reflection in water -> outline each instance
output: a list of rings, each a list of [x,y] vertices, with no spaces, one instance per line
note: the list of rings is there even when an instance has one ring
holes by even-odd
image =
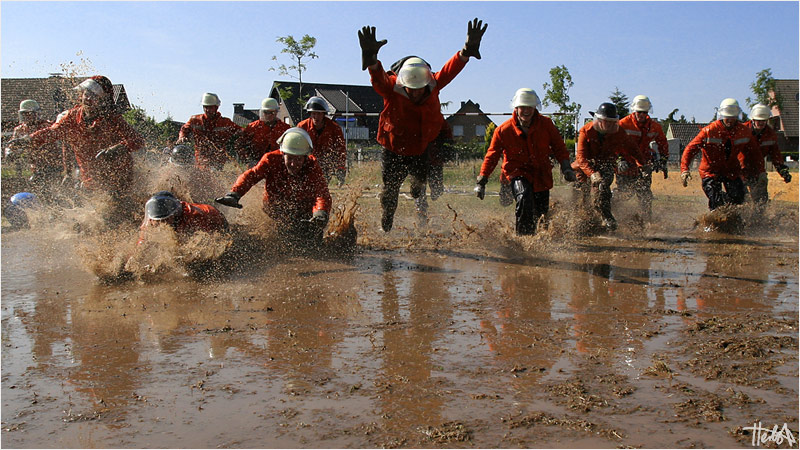
[[[75,384],[78,391],[88,394],[97,407],[114,408],[121,413],[125,412],[124,407],[131,400],[133,392],[141,383],[140,378],[146,370],[146,366],[139,365],[139,354],[138,323],[135,319],[119,315],[104,313],[109,301],[107,288],[97,287],[73,308],[69,336],[72,343],[72,355],[77,366],[69,372],[69,380]]]
[[[420,424],[440,425],[444,399],[436,390],[435,380],[431,379],[435,342],[442,337],[445,325],[453,314],[451,301],[441,274],[413,271],[406,291],[404,283],[393,266],[393,261],[387,258],[383,262],[383,291],[381,306],[385,328],[383,334],[382,370],[376,383],[380,393],[380,402],[385,429],[393,433],[401,433]]]
[[[499,276],[502,295],[496,301],[496,306],[480,322],[481,330],[500,370],[509,377],[508,381],[516,392],[524,391],[536,392],[535,385],[539,378],[554,365],[562,343],[553,339],[555,325],[552,318],[552,281],[548,275],[537,269],[525,268],[521,270],[502,271]]]
[[[626,352],[625,361],[629,363],[630,353],[641,347],[640,330],[647,320],[642,313],[648,306],[649,288],[647,284],[648,280],[640,280],[629,275],[631,271],[622,265],[629,262],[624,258],[618,258],[618,254],[612,252],[608,263],[596,264],[586,264],[586,272],[574,272],[569,275],[572,280],[572,289],[568,307],[573,313],[574,322],[573,333],[576,339],[576,349],[582,353],[593,354],[601,350],[613,350],[621,349]],[[617,275],[617,270],[621,270],[625,275],[621,276]],[[650,261],[642,261],[646,268]],[[646,260],[650,256],[643,256]]]
[[[559,409],[559,404],[547,404],[546,384],[577,368],[587,370],[589,360],[646,367],[654,354],[674,350],[662,344],[684,330],[666,326],[660,340],[645,338],[650,326],[671,322],[658,314],[661,309],[689,310],[692,322],[700,315],[752,310],[776,312],[797,310],[796,254],[784,247],[779,257],[766,246],[740,257],[738,252],[752,247],[687,241],[659,251],[638,250],[620,239],[589,240],[580,252],[543,253],[516,259],[453,251],[437,254],[388,254],[367,250],[347,262],[289,258],[255,267],[233,279],[204,282],[178,276],[149,283],[133,282],[106,287],[89,278],[66,250],[44,255],[21,235],[3,238],[3,425],[29,423],[24,432],[4,432],[3,445],[25,447],[48,442],[63,429],[63,412],[73,407],[73,414],[102,413],[94,422],[67,425],[73,440],[65,443],[118,447],[180,446],[181,439],[222,447],[297,446],[365,447],[402,442],[426,444],[418,429],[468,417],[498,417],[523,408]],[[513,443],[502,439],[508,427],[476,430],[489,436],[480,443]],[[98,435],[93,443],[73,439],[88,429]],[[644,397],[659,398],[663,394],[640,384]],[[32,405],[28,385],[39,391],[39,403]],[[655,404],[667,408],[679,399],[670,398]],[[647,404],[634,419],[649,419]],[[609,443],[587,439],[588,447]],[[793,264],[779,267],[780,256]],[[500,393],[477,400],[473,395]],[[347,435],[336,442],[324,438]]]

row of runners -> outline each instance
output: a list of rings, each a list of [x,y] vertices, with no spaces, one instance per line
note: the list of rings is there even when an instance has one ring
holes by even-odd
[[[660,125],[649,117],[652,106],[649,98],[640,94],[632,100],[632,114],[620,119],[614,104],[604,103],[591,113],[594,119],[581,128],[573,162],[552,120],[540,113],[541,103],[534,89],[517,89],[511,103],[513,116],[496,128],[476,182],[475,194],[483,200],[487,181],[502,157],[501,194],[516,201],[515,228],[519,235],[535,234],[538,221],[548,213],[553,180],[551,159],[556,161],[565,180],[574,182],[582,202],[595,210],[609,230],[618,226],[611,212],[612,184],[616,178],[618,189],[635,192],[646,220],[652,215],[652,172],[662,172],[667,179],[669,148]],[[346,167],[346,151],[341,129],[330,117],[326,100],[314,96],[304,105],[310,117],[293,128],[277,119],[278,101],[269,97],[262,102],[259,119],[242,129],[219,113],[220,97],[208,92],[202,98],[204,114],[192,116],[181,129],[171,159],[204,170],[220,170],[232,156],[249,167],[238,178],[228,194],[214,199],[218,204],[241,209],[240,199],[257,183],[264,179],[263,209],[292,237],[319,244],[333,204],[327,183],[334,177],[344,184]],[[362,70],[368,70],[373,88],[384,100],[376,139],[382,148],[381,228],[388,233],[392,228],[401,185],[408,176],[421,220],[426,218],[425,187],[431,172],[431,155],[446,125],[440,109],[439,92],[463,70],[470,58],[480,59],[480,42],[488,26],[476,18],[468,23],[466,44],[436,72],[419,56],[404,57],[385,70],[377,55],[386,40],[377,41],[375,27],[364,27],[357,33],[362,53]],[[31,191],[45,193],[61,184],[60,175],[69,156],[59,148],[70,148],[78,167],[82,189],[103,192],[110,196],[109,220],[115,224],[138,208],[130,191],[134,174],[132,153],[144,148],[144,140],[123,118],[114,105],[112,83],[104,76],[92,76],[76,87],[80,102],[51,123],[37,117],[37,102],[25,99],[20,106],[20,124],[16,129],[5,156],[26,155],[33,171]],[[762,204],[767,201],[765,157],[769,157],[786,183],[792,179],[777,146],[776,134],[767,124],[771,111],[761,104],[752,108],[750,122],[740,123],[741,109],[737,101],[728,97],[719,105],[719,119],[701,130],[682,153],[680,178],[685,187],[690,180],[690,162],[700,152],[699,172],[710,210],[728,203],[743,203],[747,190],[755,202]],[[217,230],[228,227],[224,217],[214,206],[184,202],[169,192],[158,192],[147,202],[145,226],[170,222],[176,230]]]

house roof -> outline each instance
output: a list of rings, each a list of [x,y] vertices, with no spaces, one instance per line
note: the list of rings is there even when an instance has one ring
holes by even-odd
[[[693,138],[699,134],[700,130],[708,125],[708,123],[670,123],[666,134],[668,138],[675,139],[679,139],[681,147],[685,147]]]
[[[798,111],[800,99],[799,88],[799,80],[795,79],[791,80],[785,79],[775,80],[775,91],[782,99],[783,108],[780,111],[780,115],[783,126],[783,130],[787,137],[798,137],[800,125]]]
[[[319,96],[324,98],[332,109],[330,114],[350,112],[379,113],[383,108],[383,98],[375,92],[371,85],[358,85],[311,83],[303,82],[303,98],[314,96]],[[274,81],[269,95],[274,98],[280,98],[278,89],[291,88],[291,94],[289,98],[280,100],[284,105],[294,124],[300,121],[302,106],[298,101],[300,86],[298,82],[280,81]]]
[[[457,111],[446,119],[451,124],[460,120],[459,118],[467,117],[471,117],[470,122],[473,123],[482,123],[486,126],[493,121],[480,109],[480,105],[468,99],[466,102],[462,101],[461,106]]]
[[[0,82],[0,91],[2,91],[2,108],[0,112],[5,121],[11,120],[16,121],[20,102],[26,99],[34,99],[39,103],[44,119],[54,120],[59,113],[75,105],[77,101],[77,97],[72,89],[89,77],[70,78],[58,76],[51,76],[47,78],[3,78]],[[116,104],[122,106],[127,110],[131,107],[123,85],[119,84],[113,84],[114,100]]]

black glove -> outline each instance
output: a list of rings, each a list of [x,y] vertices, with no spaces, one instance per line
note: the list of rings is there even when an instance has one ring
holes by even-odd
[[[664,179],[668,179],[668,159],[665,157],[664,157],[660,160],[662,160],[662,170]]]
[[[481,175],[477,177],[476,186],[474,189],[474,191],[479,199],[483,200],[485,196],[485,187],[488,181],[487,177]]]
[[[370,66],[375,65],[378,61],[377,56],[380,48],[387,43],[386,39],[379,41],[376,40],[376,36],[375,27],[364,26],[358,33],[359,41],[362,51],[362,70],[366,70]]]
[[[117,144],[100,151],[96,154],[95,159],[114,159],[119,156],[125,152],[126,148],[124,144]]]
[[[468,58],[472,56],[478,59],[482,59],[479,50],[481,39],[489,24],[483,24],[479,19],[475,18],[472,22],[468,22],[468,27],[467,38],[463,48],[461,51],[461,55]]]
[[[329,216],[327,212],[323,210],[319,210],[314,212],[312,217],[309,221],[314,225],[323,230],[327,224],[329,220]]]
[[[787,166],[781,166],[778,170],[779,175],[783,178],[784,182],[787,183],[791,182],[792,178],[792,177]]]
[[[239,203],[240,195],[235,193],[231,192],[222,197],[216,198],[215,201],[216,202],[226,206],[241,209],[242,205]]]
[[[560,169],[562,174],[564,178],[567,182],[573,182],[577,181],[576,175],[570,164],[568,159],[564,159],[566,160],[560,161]]]

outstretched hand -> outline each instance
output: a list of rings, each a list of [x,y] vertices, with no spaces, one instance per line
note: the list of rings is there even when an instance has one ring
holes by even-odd
[[[365,26],[358,32],[359,41],[362,52],[362,70],[366,70],[370,66],[374,65],[378,62],[377,55],[380,48],[387,43],[386,39],[379,41],[376,38],[376,31],[375,27]]]
[[[472,56],[477,59],[481,59],[481,57],[479,49],[482,38],[489,24],[483,24],[481,20],[476,18],[468,24],[467,39],[461,52],[464,57],[468,57]]]

